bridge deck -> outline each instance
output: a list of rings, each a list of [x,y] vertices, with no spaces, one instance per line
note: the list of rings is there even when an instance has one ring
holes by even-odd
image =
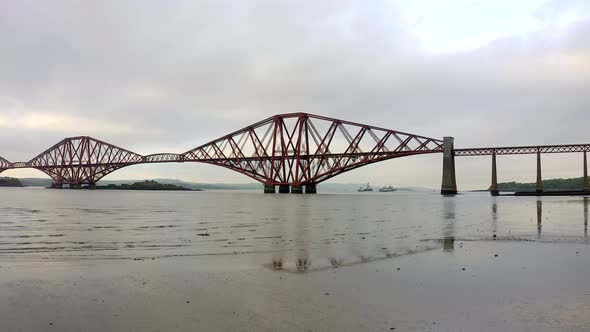
[[[454,156],[472,156],[497,155],[515,155],[526,154],[549,153],[565,153],[586,152],[590,152],[590,144],[572,144],[568,145],[555,145],[533,146],[498,147],[482,148],[472,148],[454,149]]]
[[[315,185],[345,172],[380,161],[407,156],[445,152],[445,160],[453,156],[470,156],[584,152],[590,151],[590,144],[528,146],[453,149],[452,137],[446,137],[444,141],[437,139],[369,125],[304,113],[289,113],[276,115],[206,143],[183,153],[160,153],[143,155],[88,136],[81,136],[66,138],[27,162],[12,163],[0,157],[0,172],[14,168],[35,168],[49,175],[56,184],[94,184],[105,176],[126,166],[149,163],[201,162],[219,166],[238,172],[267,185]],[[454,164],[449,164],[448,170],[454,170]]]

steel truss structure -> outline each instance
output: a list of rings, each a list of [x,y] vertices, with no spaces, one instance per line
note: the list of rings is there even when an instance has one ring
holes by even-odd
[[[56,185],[93,185],[104,176],[126,166],[149,163],[188,162],[200,162],[224,167],[238,172],[267,185],[301,185],[316,184],[343,173],[373,163],[399,157],[443,152],[443,144],[441,140],[363,124],[304,113],[291,113],[277,115],[180,154],[165,153],[142,155],[87,136],[67,138],[60,142],[26,163],[12,163],[0,158],[0,171],[12,168],[33,168],[41,170],[50,176]]]
[[[93,185],[100,179],[110,173],[123,167],[139,163],[142,161],[142,156],[138,154],[115,146],[93,138],[84,136],[65,139],[34,158],[25,165],[42,171],[51,177],[57,185],[67,184],[74,185],[88,184]]]
[[[556,145],[534,146],[504,147],[482,148],[456,149],[454,151],[454,156],[473,156],[498,155],[511,155],[526,154],[549,153],[567,153],[586,152],[590,152],[590,144],[571,144],[569,145]]]
[[[7,169],[12,168],[12,163],[11,163],[7,160],[1,157],[0,158],[0,172],[1,172]]]
[[[295,113],[274,116],[182,154],[185,161],[201,161],[221,166],[237,171],[265,184],[274,185],[293,185],[316,184],[335,176],[362,166],[389,159],[420,154],[442,152],[442,141],[435,139],[372,126],[303,113]]]

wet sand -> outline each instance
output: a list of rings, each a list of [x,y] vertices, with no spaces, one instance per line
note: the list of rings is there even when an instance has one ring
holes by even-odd
[[[270,268],[271,256],[263,267],[260,256],[236,255],[204,257],[183,257],[136,260],[95,260],[59,262],[0,263],[0,321],[4,331],[368,331],[590,331],[590,246],[586,243],[559,244],[553,243],[489,241],[465,242],[457,241],[453,251],[436,250],[349,266],[302,273],[275,271]]]

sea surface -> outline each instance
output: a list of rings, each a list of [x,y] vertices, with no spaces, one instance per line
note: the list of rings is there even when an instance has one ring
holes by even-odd
[[[263,267],[299,272],[356,264],[440,248],[451,250],[467,241],[527,241],[587,243],[588,197],[492,197],[486,193],[467,193],[453,197],[444,197],[435,192],[401,191],[390,193],[320,193],[316,195],[272,195],[249,191],[161,192],[152,191],[58,190],[38,188],[0,188],[0,262],[60,261],[117,259],[130,260],[163,259],[176,256],[244,257],[244,264],[255,264]]]

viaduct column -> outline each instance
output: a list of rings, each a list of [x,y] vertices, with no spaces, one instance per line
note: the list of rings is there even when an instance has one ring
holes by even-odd
[[[455,172],[454,153],[454,137],[444,137],[443,150],[443,170],[441,192],[442,195],[452,195],[457,194],[457,189]]]
[[[543,188],[541,170],[541,157],[540,150],[538,150],[537,153],[537,172],[536,191],[537,193],[541,193],[543,192]]]
[[[492,196],[498,196],[499,192],[498,184],[497,179],[497,170],[496,159],[496,155],[495,150],[492,155],[492,174],[490,192]]]
[[[583,191],[586,192],[590,191],[590,185],[588,176],[587,161],[587,153],[588,152],[584,151],[583,156],[584,160],[583,161],[583,181],[584,185],[583,187]]]

